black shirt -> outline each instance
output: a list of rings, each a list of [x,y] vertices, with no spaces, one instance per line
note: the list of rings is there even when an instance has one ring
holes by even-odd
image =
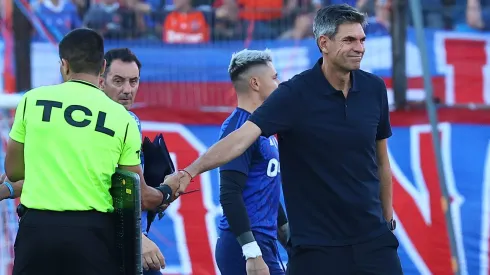
[[[372,74],[359,70],[351,72],[352,86],[346,99],[341,91],[335,90],[326,79],[321,69],[322,58],[314,67],[280,84],[277,90],[252,115],[249,120],[261,128],[263,137],[278,134],[281,171],[283,183],[283,189],[291,232],[291,239],[293,246],[302,245],[337,246],[360,243],[377,237],[389,230],[382,214],[380,198],[380,186],[376,156],[376,141],[391,137],[386,87],[382,79]]]

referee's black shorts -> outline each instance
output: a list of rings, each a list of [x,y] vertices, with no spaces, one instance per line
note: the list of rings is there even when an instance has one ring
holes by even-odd
[[[34,210],[30,209],[21,217],[14,247],[15,255],[13,275],[37,275],[41,274],[58,275],[117,275],[117,267],[114,219],[112,214],[103,213],[92,211],[76,211],[59,212]]]
[[[354,245],[335,247],[320,247],[316,246],[306,247],[298,247],[292,248],[291,255],[288,264],[287,275],[391,275],[402,275],[403,273],[397,251],[399,244],[397,239],[392,232],[388,232],[368,242]]]

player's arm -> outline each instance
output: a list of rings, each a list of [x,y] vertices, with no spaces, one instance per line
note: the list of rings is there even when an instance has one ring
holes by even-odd
[[[245,259],[261,256],[261,250],[256,242],[252,232],[249,218],[243,198],[243,191],[247,182],[249,170],[252,162],[253,153],[258,143],[254,143],[254,145],[250,146],[243,154],[226,164],[220,167],[220,203],[227,220],[230,227],[230,231],[234,234],[242,248]],[[230,131],[225,130],[223,136],[228,135]]]
[[[387,145],[387,140],[392,134],[389,116],[389,111],[386,86],[381,79],[382,84],[381,89],[382,92],[381,97],[381,116],[379,124],[378,124],[376,140],[376,152],[378,168],[378,175],[380,182],[380,200],[381,200],[384,218],[389,222],[393,217],[392,197],[393,195],[392,176]]]
[[[202,155],[194,162],[184,170],[188,172],[184,175],[188,179],[182,182],[182,186],[179,192],[183,192],[192,178],[202,173],[223,165],[241,155],[261,135],[268,137],[277,133],[282,133],[292,129],[297,121],[301,106],[296,106],[300,95],[282,83],[271,95],[251,116],[248,121],[239,128],[209,148],[209,150]]]
[[[135,120],[128,116],[130,118],[126,128],[125,140],[124,140],[122,153],[118,162],[119,168],[138,174],[140,178],[142,209],[146,210],[150,210],[156,209],[165,203],[171,196],[177,190],[178,186],[173,186],[174,190],[169,186],[167,185],[162,186],[158,189],[150,187],[145,182],[141,165],[140,155],[141,145],[141,140],[139,130]]]
[[[279,204],[277,222],[278,229],[277,230],[277,236],[279,241],[284,248],[287,249],[287,243],[289,239],[290,235],[288,220],[282,204],[279,201]]]
[[[25,175],[24,172],[25,168],[24,157],[24,146],[26,131],[25,117],[28,110],[27,105],[27,95],[24,95],[21,101],[18,106],[17,106],[13,124],[11,130],[9,134],[10,137],[7,146],[6,154],[5,159],[5,171],[7,176],[10,180],[14,182],[24,180]]]
[[[247,176],[241,172],[230,170],[220,172],[220,203],[222,207],[224,215],[226,216],[231,231],[235,236],[243,251],[245,258],[261,256],[260,250],[252,232],[250,222],[242,195],[247,181]],[[251,251],[246,250],[254,245],[257,248],[250,253],[255,253],[258,255],[248,255]]]

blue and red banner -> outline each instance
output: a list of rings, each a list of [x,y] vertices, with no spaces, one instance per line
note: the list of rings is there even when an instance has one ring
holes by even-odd
[[[398,224],[396,232],[400,242],[399,251],[405,274],[451,274],[450,250],[445,218],[440,200],[441,196],[429,124],[416,124],[408,126],[393,126],[393,136],[389,142],[389,151],[393,174],[394,192],[394,207]],[[490,202],[490,125],[451,123],[446,122],[439,125],[444,165],[444,171],[451,200],[450,208],[452,212],[457,246],[460,257],[461,274],[475,274],[486,275],[490,274],[489,264]],[[192,189],[199,188],[203,191],[184,196],[169,207],[167,214],[162,220],[154,223],[150,235],[163,251],[168,265],[163,274],[190,274],[197,275],[218,274],[213,255],[214,248],[218,234],[217,223],[222,212],[219,202],[219,185],[217,171],[213,170],[200,176],[192,184]],[[177,167],[185,167],[194,160],[218,139],[219,126],[187,125],[150,121],[143,121],[142,125],[145,136],[153,137],[158,133],[163,133]],[[15,235],[16,222],[14,210],[14,202],[1,202],[0,207],[1,211],[0,258],[0,274],[4,275],[11,262],[13,256],[12,246]],[[282,251],[283,260],[288,260]]]
[[[449,243],[445,219],[441,203],[441,192],[438,180],[429,125],[423,124],[404,127],[394,127],[393,136],[389,142],[389,152],[393,172],[395,213],[399,222],[396,233],[401,244],[399,251],[405,274],[452,274]],[[450,208],[453,214],[453,222],[455,230],[457,247],[460,257],[461,274],[489,274],[490,192],[490,125],[478,125],[441,123],[439,127],[443,154],[444,170],[451,199]],[[217,171],[212,171],[199,177],[193,184],[195,188],[201,188],[202,193],[182,197],[179,202],[169,208],[169,215],[161,221],[156,223],[151,236],[163,249],[166,258],[169,271],[180,274],[218,274],[212,257],[217,236],[216,224],[222,212],[219,203],[219,187]],[[153,136],[163,131],[170,150],[174,153],[177,166],[183,168],[217,140],[218,126],[187,126],[176,124],[149,122],[143,122],[144,135]],[[287,260],[283,252],[283,259]]]

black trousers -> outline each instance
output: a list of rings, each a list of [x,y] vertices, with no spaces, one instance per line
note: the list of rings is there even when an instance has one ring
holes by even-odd
[[[368,242],[354,245],[335,247],[301,246],[292,248],[291,255],[288,265],[287,275],[391,275],[402,275],[403,273],[397,251],[399,244],[396,237],[393,233],[388,232]]]
[[[20,219],[18,231],[14,246],[15,256],[13,271],[13,275],[37,275],[41,274],[60,275],[118,275],[117,267],[114,221],[113,215],[94,211],[60,212],[35,210],[29,209]]]

